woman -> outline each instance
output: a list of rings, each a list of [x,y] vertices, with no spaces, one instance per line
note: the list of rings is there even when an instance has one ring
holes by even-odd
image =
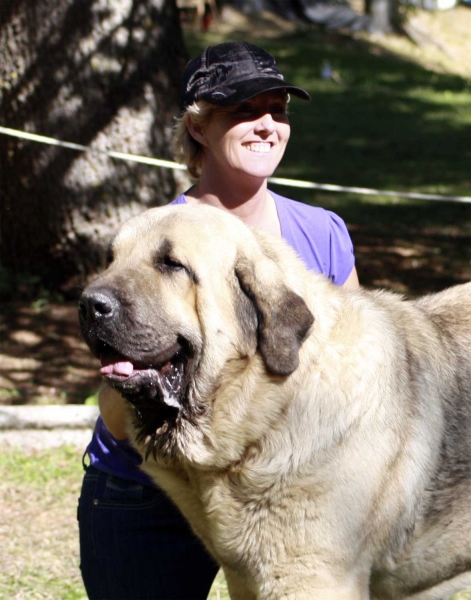
[[[186,164],[197,183],[176,200],[174,204],[195,203],[209,204],[231,212],[250,225],[259,227],[285,240],[294,247],[309,269],[326,274],[334,283],[350,288],[358,287],[351,241],[343,221],[333,213],[286,199],[268,190],[267,178],[272,175],[282,158],[290,135],[290,128],[287,110],[289,94],[308,100],[307,92],[284,81],[271,55],[261,49],[246,43],[227,43],[206,49],[188,64],[183,77],[182,98],[182,114],[177,124],[174,141],[177,158]],[[127,599],[197,600],[206,598],[218,568],[192,533],[177,510],[139,469],[140,458],[127,442],[124,421],[124,400],[114,391],[103,385],[99,400],[101,415],[87,451],[91,464],[86,469],[79,507],[82,574],[89,598],[110,600]]]

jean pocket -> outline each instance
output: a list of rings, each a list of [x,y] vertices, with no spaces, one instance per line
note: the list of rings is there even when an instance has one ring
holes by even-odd
[[[110,475],[107,475],[105,488],[103,492],[103,500],[120,500],[122,501],[133,500],[139,501],[143,499],[144,486],[142,484]]]

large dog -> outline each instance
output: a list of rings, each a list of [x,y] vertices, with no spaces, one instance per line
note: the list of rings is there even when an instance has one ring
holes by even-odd
[[[154,208],[124,225],[113,243],[114,260],[108,270],[84,291],[79,307],[82,332],[94,355],[101,359],[104,378],[129,401],[129,433],[143,458],[143,467],[175,502],[225,571],[231,597],[240,600],[409,598],[442,599],[471,584],[471,283],[412,302],[386,292],[347,291],[308,271],[283,241],[250,229],[224,211],[203,206]]]

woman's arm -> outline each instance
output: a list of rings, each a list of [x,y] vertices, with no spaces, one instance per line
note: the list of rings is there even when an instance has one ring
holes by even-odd
[[[101,415],[108,431],[118,440],[123,440],[128,438],[126,426],[126,412],[127,410],[124,398],[115,390],[110,387],[106,384],[102,384],[99,392],[98,403]]]
[[[360,285],[357,273],[355,267],[353,267],[351,272],[349,276],[345,282],[341,285],[346,289],[357,289],[361,286]]]

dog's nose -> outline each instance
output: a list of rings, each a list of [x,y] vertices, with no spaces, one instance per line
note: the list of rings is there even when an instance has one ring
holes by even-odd
[[[119,303],[116,297],[109,292],[96,291],[92,292],[85,292],[81,297],[79,303],[79,313],[81,318],[87,321],[104,319],[108,319],[115,316],[119,307]]]

